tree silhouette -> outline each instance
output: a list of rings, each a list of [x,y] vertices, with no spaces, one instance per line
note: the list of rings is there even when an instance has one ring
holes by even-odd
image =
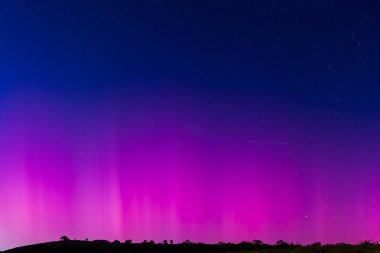
[[[252,245],[253,244],[257,246],[262,246],[263,245],[263,241],[255,239],[255,240],[252,241]]]
[[[370,240],[363,240],[365,241],[361,241],[360,244],[360,245],[365,246],[369,245],[373,242]]]
[[[63,236],[61,236],[60,239],[62,241],[70,241],[70,239],[65,235]]]
[[[289,246],[290,245],[283,240],[279,240],[276,242],[276,246],[283,247]]]

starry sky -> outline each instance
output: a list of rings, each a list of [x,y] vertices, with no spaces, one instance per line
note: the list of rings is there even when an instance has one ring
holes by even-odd
[[[356,243],[364,239],[380,240],[380,74],[380,2],[367,0],[255,1],[209,0],[195,1],[144,0],[138,1],[6,0],[0,2],[0,250],[27,244],[56,240],[63,235],[78,239],[135,240],[173,240],[179,242],[186,240],[214,243],[220,241],[238,242],[260,239],[271,244],[281,239],[289,242]]]

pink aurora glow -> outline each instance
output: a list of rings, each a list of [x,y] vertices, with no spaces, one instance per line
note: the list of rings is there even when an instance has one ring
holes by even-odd
[[[330,242],[356,242],[363,239],[375,239],[380,234],[379,221],[380,204],[376,176],[376,154],[361,149],[362,141],[352,140],[358,147],[354,149],[343,146],[344,132],[331,139],[325,136],[313,142],[295,137],[301,122],[294,117],[286,119],[274,114],[272,123],[281,122],[282,130],[255,128],[254,120],[246,119],[244,114],[214,115],[191,99],[182,103],[170,94],[164,105],[157,105],[151,101],[134,101],[130,103],[118,99],[114,101],[106,96],[98,101],[68,101],[52,94],[17,91],[4,97],[0,109],[0,154],[0,243],[1,249],[56,239],[65,234],[71,238],[121,240],[132,239],[136,241],[172,239],[176,242],[187,240],[209,242],[227,241],[238,242],[244,240],[260,239],[270,243],[280,239],[303,243],[315,241]],[[295,142],[300,145],[263,144],[248,142],[252,139],[267,140],[279,139],[283,141]],[[366,166],[366,173],[360,173],[361,166]]]

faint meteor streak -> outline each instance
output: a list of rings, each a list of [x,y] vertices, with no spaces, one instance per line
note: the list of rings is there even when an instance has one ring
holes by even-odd
[[[296,146],[300,145],[298,143],[286,142],[282,142],[268,141],[252,140],[248,140],[249,143],[267,144],[280,145],[291,145]]]

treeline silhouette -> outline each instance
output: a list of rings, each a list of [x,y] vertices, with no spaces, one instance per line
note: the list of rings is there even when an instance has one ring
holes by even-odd
[[[336,253],[349,253],[380,252],[380,246],[378,242],[367,241],[363,241],[355,245],[342,243],[322,245],[319,241],[308,245],[304,245],[292,243],[288,243],[282,240],[277,241],[274,245],[267,244],[260,240],[254,240],[250,242],[230,243],[220,242],[216,244],[195,243],[189,240],[179,243],[174,243],[173,240],[165,240],[158,242],[151,241],[146,240],[139,243],[134,243],[131,239],[124,242],[117,241],[111,242],[104,240],[99,240],[89,241],[88,239],[82,240],[71,240],[66,236],[62,236],[59,241],[38,244],[26,246],[4,251],[8,253],[22,253],[26,252],[37,253],[65,253],[88,252],[103,253],[101,252],[121,253],[125,252],[130,253],[184,253],[197,252],[202,253],[252,251],[258,252],[262,250],[268,253],[273,251],[278,252],[294,252],[327,253],[331,252]]]

